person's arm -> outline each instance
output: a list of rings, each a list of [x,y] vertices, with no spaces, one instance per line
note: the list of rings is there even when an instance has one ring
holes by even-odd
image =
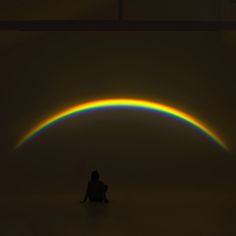
[[[89,184],[88,182],[87,188],[83,201],[81,201],[81,203],[85,203],[88,197],[89,189]]]

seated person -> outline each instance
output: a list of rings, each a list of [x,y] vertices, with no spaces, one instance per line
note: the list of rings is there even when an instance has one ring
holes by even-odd
[[[91,202],[103,202],[108,203],[107,196],[106,198],[106,193],[108,189],[108,186],[103,183],[103,182],[99,180],[99,174],[97,170],[94,170],[91,175],[91,179],[88,183],[87,189],[85,195],[84,200],[80,202],[82,203],[86,202],[86,201],[88,197]]]

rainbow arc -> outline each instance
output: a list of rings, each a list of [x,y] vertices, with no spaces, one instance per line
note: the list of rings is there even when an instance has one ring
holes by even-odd
[[[194,117],[178,109],[159,103],[150,101],[134,99],[122,99],[118,98],[116,99],[111,99],[97,100],[73,106],[58,113],[50,117],[37,125],[30,130],[20,139],[16,145],[16,149],[21,146],[28,141],[57,122],[83,112],[104,108],[115,107],[128,107],[133,108],[144,109],[166,114],[179,119],[186,123],[188,123],[199,130],[199,131],[226,150],[228,150],[227,146],[219,136],[200,121]]]

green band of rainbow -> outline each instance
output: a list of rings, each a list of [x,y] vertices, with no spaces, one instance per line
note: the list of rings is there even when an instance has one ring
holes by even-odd
[[[84,111],[87,111],[95,109],[110,107],[125,107],[142,108],[159,112],[167,114],[180,119],[185,122],[189,123],[200,131],[201,131],[211,139],[219,145],[225,149],[228,150],[226,145],[221,138],[204,125],[199,121],[186,113],[172,107],[164,105],[159,103],[142,100],[132,99],[105,99],[103,100],[97,100],[77,105],[64,110],[58,113],[47,119],[33,128],[22,137],[16,145],[16,148],[20,147],[20,146],[40,132],[56,122]]]

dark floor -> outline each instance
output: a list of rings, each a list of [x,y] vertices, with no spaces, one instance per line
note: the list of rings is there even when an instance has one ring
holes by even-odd
[[[130,186],[130,188],[122,191],[118,188],[110,194],[110,204],[96,204],[87,203],[83,206],[79,201],[83,194],[78,192],[72,193],[44,193],[9,195],[2,195],[0,198],[1,203],[0,220],[0,235],[8,236],[49,235],[65,236],[80,235],[118,235],[160,235],[167,236],[171,235],[212,236],[230,236],[236,235],[236,225],[234,219],[236,219],[236,194],[227,190],[201,189],[187,191],[179,189],[160,189],[156,191],[155,187],[144,187],[135,188]]]

